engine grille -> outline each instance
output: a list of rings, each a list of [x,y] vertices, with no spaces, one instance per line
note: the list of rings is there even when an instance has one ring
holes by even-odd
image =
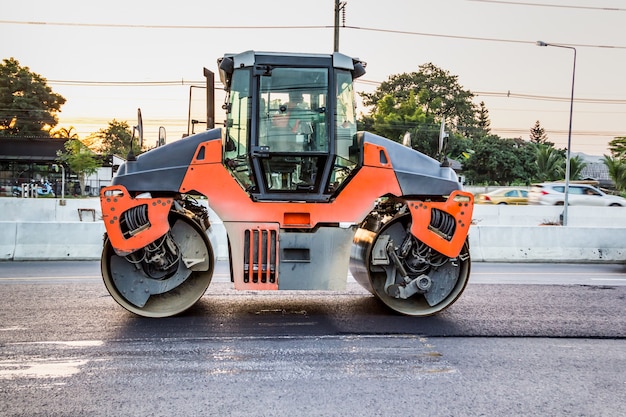
[[[268,229],[254,229],[252,230],[245,230],[244,243],[244,283],[276,283],[277,231]]]

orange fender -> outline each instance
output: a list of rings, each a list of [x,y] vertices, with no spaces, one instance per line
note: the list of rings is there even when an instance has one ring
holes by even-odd
[[[103,188],[100,195],[102,215],[107,233],[111,243],[117,255],[126,256],[146,246],[166,234],[169,229],[168,215],[173,202],[172,198],[132,198],[125,187],[120,185],[116,185]],[[133,231],[123,233],[120,222],[122,214],[130,209],[146,204],[148,222],[145,226]]]
[[[473,195],[468,192],[458,190],[452,192],[445,202],[435,202],[409,201],[408,204],[412,217],[412,222],[411,233],[418,239],[442,254],[452,258],[458,256],[468,235],[472,217],[473,209]],[[432,209],[438,209],[454,217],[456,225],[454,235],[449,239],[445,237],[431,226]]]

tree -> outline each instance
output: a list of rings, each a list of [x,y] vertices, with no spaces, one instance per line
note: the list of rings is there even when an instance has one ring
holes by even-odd
[[[575,157],[570,158],[570,165],[569,169],[570,175],[570,179],[575,180],[580,180],[582,170],[588,165],[580,155],[576,155]]]
[[[21,67],[18,61],[13,58],[3,60],[0,66],[0,136],[49,136],[50,130],[56,126],[58,122],[56,114],[67,100],[60,95],[52,92],[51,88],[47,86],[47,80],[39,75],[30,71],[29,67]]]
[[[530,139],[531,143],[539,144],[543,145],[547,145],[554,148],[554,143],[549,141],[544,129],[541,127],[539,119],[537,120],[534,126],[530,130]]]
[[[418,107],[415,96],[412,92],[405,98],[395,97],[390,94],[385,95],[379,102],[375,110],[372,114],[373,122],[373,131],[380,135],[399,142],[405,133],[414,127],[423,124],[426,120],[426,116],[420,107]]]
[[[505,185],[515,182],[529,183],[537,171],[533,164],[533,147],[528,143],[520,139],[502,139],[495,135],[489,135],[474,141],[474,146],[463,166],[464,172],[469,181],[476,183],[480,183]]]
[[[439,157],[439,141],[440,123],[436,123],[431,116],[429,122],[422,123],[410,130],[411,136],[411,147],[425,154],[435,158]],[[450,142],[450,137],[447,142]]]
[[[101,165],[97,155],[86,146],[78,139],[71,139],[65,142],[65,152],[57,154],[57,160],[61,163],[66,164],[70,169],[72,171],[78,175],[79,182],[82,190],[84,190],[85,175],[89,175],[97,171],[97,170]]]
[[[72,126],[68,127],[70,128],[66,128],[62,127],[55,131],[51,131],[51,135],[53,138],[74,139],[79,139],[79,135],[75,132],[75,128]]]
[[[132,135],[132,132],[127,122],[121,122],[114,119],[109,124],[107,129],[100,129],[95,135],[99,143],[96,145],[101,153],[109,155],[117,155],[123,158],[125,158],[129,152]],[[133,150],[136,156],[140,153],[138,138],[133,138]]]
[[[536,145],[536,153],[537,179],[542,182],[547,181],[554,181],[563,179],[565,170],[564,165],[565,158],[562,152],[546,144],[540,143]]]
[[[435,152],[425,151],[421,147],[432,149],[434,144],[438,143],[440,121],[445,120],[448,131],[459,133],[467,138],[477,125],[475,106],[472,102],[473,94],[469,91],[463,89],[458,82],[458,77],[454,76],[430,63],[419,66],[419,72],[406,73],[390,76],[389,80],[385,81],[372,93],[361,93],[365,106],[372,106],[372,115],[375,122],[371,125],[374,132],[399,142],[406,131],[411,132],[415,141],[420,144],[428,144],[428,146],[415,147],[425,153],[435,157],[437,146],[434,146]],[[360,121],[361,126],[366,126],[372,121],[365,117]]]
[[[446,156],[453,159],[461,161],[462,160],[467,160],[473,151],[472,150],[474,140],[467,138],[455,133],[451,133],[448,139],[447,145],[447,149],[445,151]]]
[[[490,126],[489,113],[485,105],[484,101],[481,101],[477,110],[477,125],[478,131],[475,136],[485,136],[489,134],[490,130]]]
[[[609,143],[609,150],[611,154],[614,158],[624,159],[626,156],[626,137],[616,137],[611,141]]]
[[[620,158],[604,155],[603,162],[606,165],[609,172],[609,175],[614,182],[615,187],[618,191],[622,191],[626,190],[626,162]]]
[[[537,168],[535,163],[536,159],[536,150],[534,145],[520,138],[513,139],[504,139],[513,141],[514,145],[514,149],[519,163],[514,167],[513,172],[516,177],[515,182],[520,182],[528,185],[536,178],[537,172]]]

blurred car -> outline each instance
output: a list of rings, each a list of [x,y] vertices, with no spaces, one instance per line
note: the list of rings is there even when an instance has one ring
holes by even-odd
[[[523,188],[509,187],[507,188],[502,188],[483,194],[479,194],[476,203],[483,204],[519,205],[526,205],[528,202],[528,190]]]
[[[568,202],[569,205],[604,206],[626,206],[626,199],[621,197],[607,194],[597,188],[587,184],[573,184],[569,183]],[[551,205],[564,205],[565,195],[565,183],[542,183],[538,184],[533,184],[529,193],[528,204]]]

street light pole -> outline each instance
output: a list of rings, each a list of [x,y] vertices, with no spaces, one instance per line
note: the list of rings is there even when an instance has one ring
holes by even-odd
[[[571,148],[572,123],[573,115],[574,92],[576,65],[576,48],[564,45],[547,43],[542,41],[537,41],[536,44],[543,47],[549,46],[574,50],[572,80],[571,88],[570,109],[569,122],[568,137],[566,155],[565,189],[564,197],[563,226],[567,226],[567,216],[568,212],[570,172]]]

